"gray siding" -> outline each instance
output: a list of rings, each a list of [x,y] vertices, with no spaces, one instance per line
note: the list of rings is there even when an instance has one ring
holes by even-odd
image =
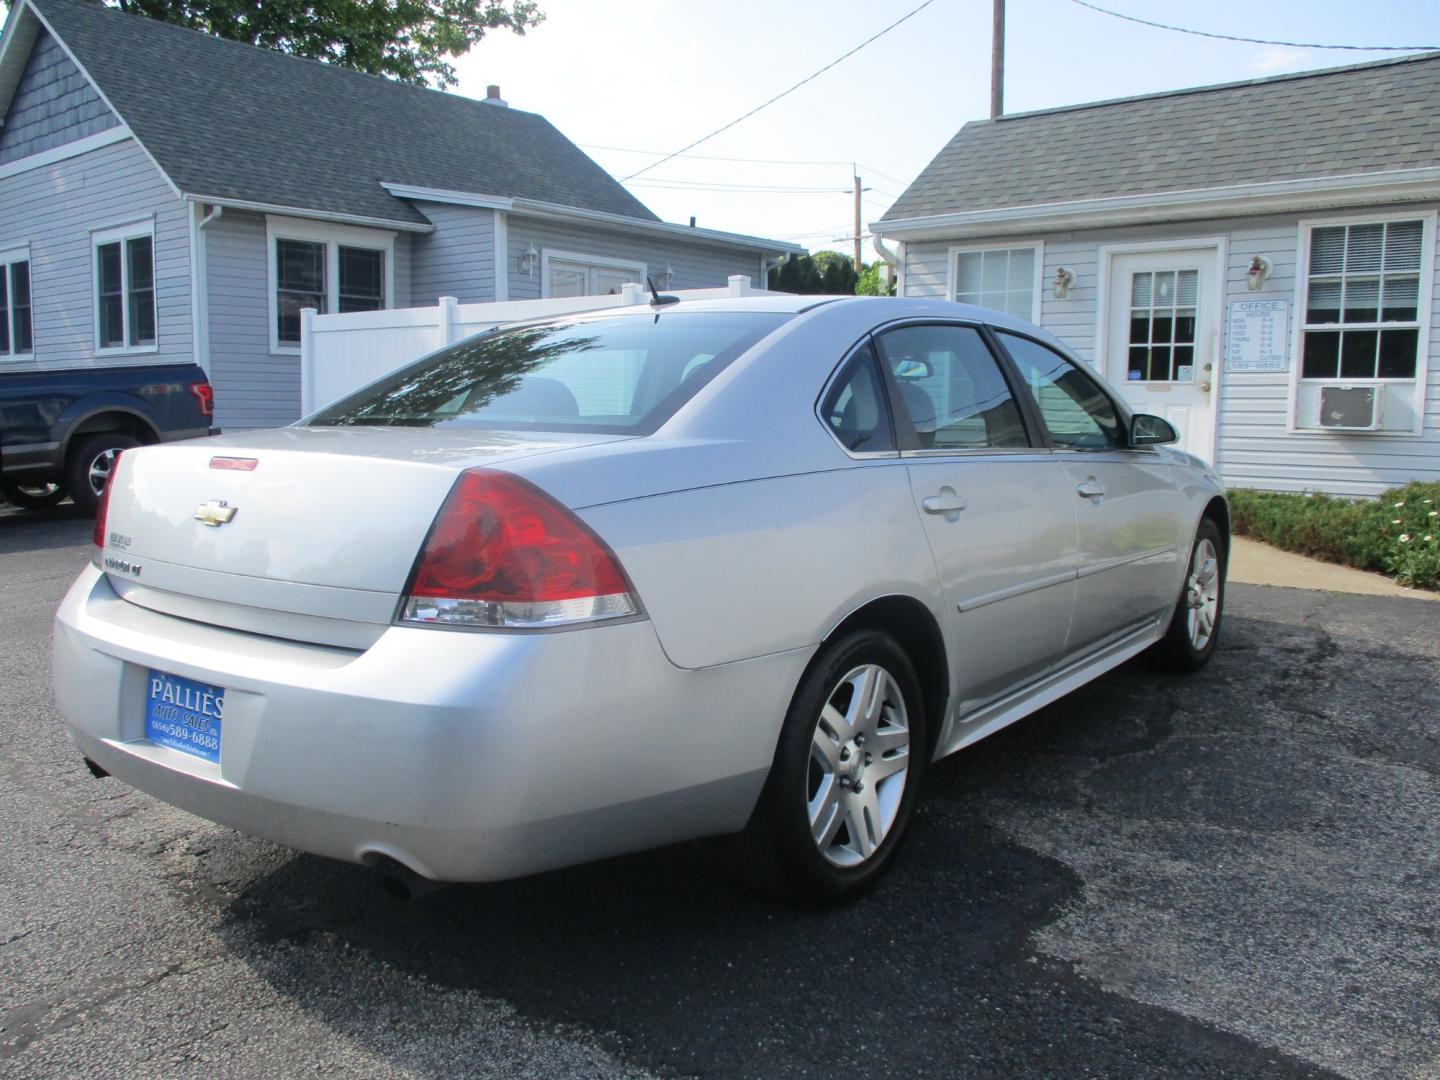
[[[675,289],[724,287],[729,276],[739,274],[749,276],[756,287],[765,287],[759,279],[761,252],[673,240],[638,232],[510,216],[508,235],[509,300],[535,299],[541,297],[541,271],[538,266],[531,277],[518,264],[532,242],[542,254],[546,249],[642,263],[653,276],[662,273],[668,265],[675,273],[668,287]]]
[[[206,282],[209,329],[209,371],[216,398],[216,425],[228,430],[284,426],[300,418],[300,356],[295,352],[272,353],[270,347],[270,308],[266,216],[228,208],[205,228],[203,242],[207,267]],[[395,295],[391,306],[406,306],[412,301],[411,236],[402,232],[395,237]]]
[[[462,304],[495,301],[495,258],[494,248],[495,212],[489,209],[432,203],[416,203],[417,208],[435,225],[434,233],[417,235],[413,241],[413,272],[410,303],[415,306],[433,305],[441,295],[455,296]]]
[[[1440,280],[1438,276],[1432,311],[1422,435],[1338,434],[1288,430],[1290,387],[1300,360],[1289,342],[1291,371],[1275,374],[1219,372],[1216,463],[1228,485],[1275,490],[1309,490],[1366,497],[1412,479],[1440,480]],[[1094,363],[1101,245],[1222,236],[1228,239],[1223,304],[1238,300],[1286,300],[1290,305],[1291,332],[1301,315],[1296,296],[1296,264],[1300,220],[1332,216],[1364,220],[1367,213],[1346,211],[1343,215],[1320,212],[1043,234],[1044,262],[1041,323],[1087,361]],[[904,261],[906,296],[946,296],[946,254],[952,242],[907,242]],[[1272,273],[1259,292],[1250,292],[1245,278],[1251,257],[1259,253],[1272,261]],[[1065,300],[1054,299],[1048,285],[1062,265],[1076,272],[1076,281]],[[1431,205],[1374,208],[1368,213],[1430,212]],[[997,246],[1033,241],[1033,236],[1004,235],[992,239]]]
[[[119,122],[90,83],[49,34],[42,31],[37,38],[0,132],[0,165],[118,126]]]
[[[159,362],[187,362],[193,360],[188,223],[186,208],[133,140],[126,140],[61,162],[0,179],[0,250],[30,245],[35,361],[23,365],[5,361],[5,370],[46,369]],[[130,356],[96,356],[91,231],[153,218],[154,226],[158,350]]]
[[[216,398],[216,424],[224,429],[281,426],[299,417],[300,387],[300,358],[292,354],[270,353],[266,221],[264,215],[227,209],[204,229],[207,275],[210,375]]]

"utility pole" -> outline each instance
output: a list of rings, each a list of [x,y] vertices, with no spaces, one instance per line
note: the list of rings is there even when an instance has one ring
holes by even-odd
[[[859,275],[861,271],[861,198],[862,187],[857,168],[852,165],[852,169],[855,173],[853,178],[854,186],[854,223],[853,242],[854,264],[855,274]]]
[[[1005,0],[993,0],[991,94],[990,117],[994,119],[1000,117],[1004,111],[1003,101],[1004,79],[1004,46]]]

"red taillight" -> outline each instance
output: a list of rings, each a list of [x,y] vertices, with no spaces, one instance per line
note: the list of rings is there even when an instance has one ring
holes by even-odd
[[[96,512],[93,539],[92,563],[97,567],[101,566],[101,553],[105,545],[107,525],[108,507],[112,492],[117,483],[119,466],[124,450],[116,452],[112,460],[110,474],[100,497]]]
[[[452,489],[435,520],[413,570],[400,619],[405,622],[481,627],[541,627],[634,615],[638,609],[627,578],[610,548],[570,511],[526,480],[501,472],[475,468],[463,473]]]
[[[187,388],[197,401],[200,414],[207,418],[213,417],[214,405],[214,396],[213,389],[208,382],[196,382],[188,384]]]

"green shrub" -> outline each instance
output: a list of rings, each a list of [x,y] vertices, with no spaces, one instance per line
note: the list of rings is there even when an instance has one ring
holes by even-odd
[[[1389,573],[1401,584],[1432,589],[1440,583],[1440,483],[1416,482],[1385,492],[1376,500],[1354,500],[1309,493],[1278,493],[1239,489],[1230,490],[1233,531],[1293,552],[1365,570]]]

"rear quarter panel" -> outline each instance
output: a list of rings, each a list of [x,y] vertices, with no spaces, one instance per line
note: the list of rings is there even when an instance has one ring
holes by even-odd
[[[671,661],[684,668],[700,668],[815,645],[850,612],[876,597],[904,593],[929,606],[942,627],[948,627],[935,568],[911,495],[904,464],[888,459],[825,471],[711,486],[587,508],[580,515],[614,548],[630,577]]]

